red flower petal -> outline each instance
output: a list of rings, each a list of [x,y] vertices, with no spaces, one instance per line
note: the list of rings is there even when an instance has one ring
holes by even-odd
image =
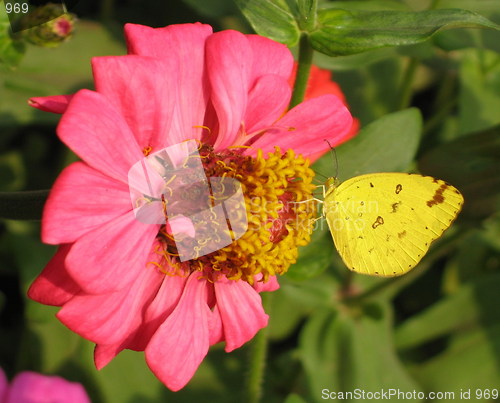
[[[287,107],[289,103],[291,94],[291,89],[286,79],[276,76],[270,75],[266,75],[259,78],[250,92],[244,120],[246,133],[252,133],[268,127],[281,117],[284,111]]]
[[[205,41],[212,33],[212,29],[209,25],[197,24],[186,24],[174,25],[156,29],[139,25],[125,24],[125,31],[129,52],[133,54],[155,57],[161,59],[168,58],[177,64],[176,68],[179,92],[167,95],[173,98],[178,107],[174,118],[171,135],[171,139],[163,139],[169,144],[188,139],[201,139],[202,128],[193,126],[203,126],[205,112],[209,96],[209,86],[205,74]],[[170,74],[166,70],[163,75]]]
[[[97,91],[105,96],[117,109],[127,122],[135,137],[141,149],[149,147],[156,151],[172,143],[177,143],[183,140],[169,136],[176,102],[178,75],[177,66],[174,60],[168,58],[161,60],[139,56],[118,56],[116,57],[99,57],[92,60],[93,70]]]
[[[42,304],[57,306],[61,306],[81,291],[81,289],[73,280],[69,275],[64,268],[64,261],[70,249],[71,245],[61,245],[55,255],[40,274],[31,285],[28,291],[28,297]]]
[[[233,144],[243,120],[247,103],[247,95],[250,88],[253,58],[253,53],[245,35],[235,31],[228,30],[213,34],[207,39],[206,48],[206,60],[208,76],[212,89],[212,95],[211,100],[217,114],[219,126],[218,136],[214,146],[218,149],[227,148]]]
[[[260,147],[264,153],[274,151],[274,146],[279,146],[285,150],[291,148],[307,157],[316,153],[328,150],[329,146],[324,140],[328,140],[333,147],[344,141],[346,135],[351,128],[352,118],[348,110],[337,96],[326,95],[303,102],[292,109],[276,123],[275,128],[269,130],[252,144],[252,148],[247,153],[251,155]]]
[[[117,292],[98,295],[81,294],[74,297],[62,307],[57,316],[69,329],[96,343],[109,344],[117,344],[123,342],[140,325],[142,320],[141,316],[144,306],[148,305],[157,291],[164,276],[155,269],[150,267],[143,267],[142,271],[138,274],[133,284]]]
[[[248,341],[262,328],[268,325],[268,316],[264,311],[260,296],[254,288],[247,283],[242,281],[232,281],[221,278],[214,283],[217,301],[217,305],[222,319],[226,344],[225,351],[229,352],[241,346]]]
[[[43,242],[51,244],[72,243],[86,233],[132,209],[128,187],[122,183],[114,180],[81,162],[76,162],[64,169],[55,182],[44,208],[42,224],[42,238]]]
[[[267,282],[265,283],[259,281],[261,276],[256,276],[253,286],[256,291],[260,293],[265,291],[269,292],[271,291],[275,291],[280,288],[280,286],[277,280],[277,276],[270,276]]]
[[[161,325],[178,305],[188,277],[165,275],[162,282],[161,286],[152,302],[148,306],[144,315],[143,323],[140,330],[127,348],[141,351],[145,349],[151,338]]]
[[[60,139],[87,163],[104,174],[127,184],[128,171],[132,165],[143,157],[141,150],[128,126],[120,114],[103,95],[87,90],[80,90],[73,98],[67,110],[62,117],[57,130]]]
[[[207,293],[207,281],[200,277],[200,272],[194,272],[188,279],[179,303],[172,313],[159,328],[152,338],[145,351],[147,364],[159,379],[171,390],[176,391],[184,387],[193,375],[208,351],[209,345],[209,335],[208,318],[210,311],[206,303]]]
[[[257,35],[246,35],[246,37],[254,55],[253,59],[252,74],[252,86],[255,79],[256,79],[263,75],[273,74],[288,80],[292,71],[294,63],[292,54],[287,47],[268,38]]]
[[[28,104],[31,106],[41,110],[58,114],[61,114],[65,112],[71,99],[72,99],[73,95],[55,95],[57,96],[37,97],[33,97],[28,100]]]
[[[158,231],[158,225],[143,224],[135,219],[131,211],[101,226],[79,238],[73,245],[66,259],[66,266],[70,274],[86,293],[93,294],[100,294],[117,291],[125,287],[136,279],[141,270],[144,270],[147,262],[147,257]]]

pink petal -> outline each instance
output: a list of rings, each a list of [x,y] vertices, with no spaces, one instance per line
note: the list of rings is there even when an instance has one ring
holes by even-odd
[[[352,122],[352,118],[348,110],[343,104],[339,98],[333,95],[325,95],[304,102],[290,110],[285,116],[276,123],[275,128],[271,129],[253,143],[247,154],[254,155],[259,147],[265,153],[274,151],[274,146],[279,146],[283,150],[292,149],[306,157],[322,151],[328,150],[329,146],[324,140],[328,140],[333,147],[344,141],[349,132]]]
[[[151,147],[153,153],[169,144],[169,133],[176,99],[178,75],[177,66],[172,58],[166,58],[162,60],[139,56],[119,56],[117,57],[97,57],[92,60],[93,71],[97,91],[105,96],[120,112],[124,117],[133,133],[141,149]]]
[[[219,125],[219,131],[217,139],[214,145],[216,149],[223,149],[233,144],[242,123],[247,105],[247,95],[250,89],[253,58],[253,53],[247,38],[239,32],[227,30],[213,34],[208,39],[206,45],[207,56],[206,61],[208,74],[212,89],[212,95],[211,100],[218,117]]]
[[[154,299],[149,305],[144,315],[144,321],[139,331],[129,347],[130,348],[141,351],[145,349],[151,338],[155,333],[163,322],[169,317],[178,304],[187,281],[187,277],[168,274],[164,276],[161,286]]]
[[[97,369],[100,370],[105,366],[119,353],[124,349],[130,349],[138,351],[144,351],[152,336],[176,306],[182,293],[187,277],[174,276],[162,274],[160,280],[161,285],[155,285],[156,294],[153,300],[149,302],[147,310],[143,309],[141,316],[142,320],[126,339],[118,343],[110,344],[97,344],[94,353],[94,361]],[[162,264],[162,257],[157,252],[160,246],[159,242],[155,242],[149,256],[148,261]],[[149,268],[146,270],[154,270],[154,268]],[[151,266],[156,265],[152,262]]]
[[[277,276],[271,276],[269,277],[267,282],[264,283],[259,280],[263,276],[261,275],[257,275],[259,276],[255,276],[255,281],[253,285],[254,289],[258,292],[262,292],[267,291],[265,292],[275,291],[280,288],[280,286],[277,280]]]
[[[205,57],[205,41],[212,33],[212,28],[208,25],[198,23],[194,24],[185,24],[173,25],[162,28],[155,29],[139,25],[125,24],[125,33],[129,50],[129,53],[165,59],[169,58],[178,66],[175,77],[181,90],[176,94],[168,94],[175,101],[178,107],[173,118],[172,129],[169,136],[172,145],[187,139],[201,139],[202,128],[193,126],[200,126],[204,124],[204,117],[209,95],[209,87],[205,75],[204,61]]]
[[[214,283],[217,302],[218,307],[221,315],[226,343],[225,351],[229,352],[241,346],[252,338],[262,328],[268,325],[268,316],[264,311],[260,295],[247,282],[241,281],[226,280],[222,278]]]
[[[35,301],[46,305],[61,306],[73,297],[80,292],[80,288],[68,274],[64,266],[65,259],[70,249],[71,245],[61,245],[54,256],[43,270],[41,274],[37,277],[31,285],[28,291],[28,297]]]
[[[66,259],[66,266],[69,273],[85,292],[92,294],[101,294],[120,290],[136,279],[140,271],[145,269],[147,257],[158,231],[158,226],[144,224],[135,219],[131,211],[101,226],[79,238],[73,245]]]
[[[94,363],[97,369],[100,370],[110,363],[114,357],[120,353],[124,349],[121,342],[117,344],[112,344],[108,345],[104,344],[96,344],[94,351]]]
[[[56,316],[69,328],[85,338],[99,344],[115,344],[123,342],[139,325],[142,320],[142,313],[153,298],[157,291],[164,276],[152,267],[143,267],[134,282],[128,287],[116,292],[97,295],[79,294],[64,305]]]
[[[288,80],[292,72],[294,63],[293,57],[289,49],[284,45],[267,38],[257,35],[245,35],[252,49],[254,57],[253,60],[252,73],[253,81],[263,75],[273,74],[274,75],[278,75],[287,80]]]
[[[82,385],[78,383],[67,381],[59,376],[48,376],[32,372],[22,372],[15,377],[11,385],[9,395],[5,403],[75,403],[90,403],[90,400]]]
[[[207,281],[201,277],[200,272],[195,272],[189,277],[179,303],[172,313],[159,328],[152,338],[145,351],[147,363],[156,376],[171,390],[176,391],[184,387],[193,375],[208,351],[209,345],[209,337],[208,318],[210,311],[206,303],[207,295]]]
[[[248,105],[246,111],[244,120],[246,133],[252,133],[268,127],[281,117],[283,113],[286,109],[289,103],[291,94],[291,89],[286,79],[275,75],[267,75],[259,78],[249,94]]]
[[[209,317],[209,332],[210,336],[209,345],[213,345],[218,343],[224,341],[224,333],[222,323],[222,319],[217,305],[215,305]]]
[[[143,157],[141,150],[124,119],[103,95],[87,90],[81,90],[75,95],[60,122],[57,130],[60,138],[67,145],[88,164],[108,176],[126,183],[129,169],[132,165]]]
[[[212,34],[212,27],[206,24],[196,23],[180,24],[172,25],[160,28],[153,28],[141,25],[129,23],[125,25],[125,36],[127,41],[128,53],[159,58],[164,58],[172,56],[167,50],[182,51],[184,55],[188,55],[190,48],[195,47],[203,47],[205,42],[206,38]],[[178,45],[185,45],[184,51],[176,48],[182,47]]]
[[[55,95],[57,96],[37,97],[33,97],[28,100],[28,104],[31,106],[41,110],[58,114],[61,114],[65,112],[71,99],[72,99],[73,95]]]
[[[128,187],[122,183],[110,178],[81,162],[76,162],[64,169],[54,184],[44,208],[42,224],[42,242],[52,244],[71,243],[90,231],[132,209]]]

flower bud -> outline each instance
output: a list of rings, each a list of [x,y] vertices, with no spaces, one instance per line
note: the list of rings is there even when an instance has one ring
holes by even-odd
[[[17,27],[19,31],[19,36],[26,41],[35,45],[45,47],[56,47],[71,37],[76,19],[75,14],[67,13],[65,7],[61,4],[48,3],[42,6],[22,17],[18,22]]]

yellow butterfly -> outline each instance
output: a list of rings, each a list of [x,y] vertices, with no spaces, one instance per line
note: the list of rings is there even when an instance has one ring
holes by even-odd
[[[323,211],[336,247],[345,264],[355,272],[371,275],[389,277],[402,275],[417,265],[429,248],[431,242],[440,237],[456,218],[464,202],[463,196],[458,190],[446,182],[427,176],[403,173],[375,173],[355,177],[339,184],[336,178],[329,178],[326,183]]]

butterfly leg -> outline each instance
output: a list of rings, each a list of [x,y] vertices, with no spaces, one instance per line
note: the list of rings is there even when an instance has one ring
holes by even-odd
[[[324,185],[318,185],[315,187],[320,188],[321,188],[322,192],[323,198],[324,199],[326,195],[326,186]]]

